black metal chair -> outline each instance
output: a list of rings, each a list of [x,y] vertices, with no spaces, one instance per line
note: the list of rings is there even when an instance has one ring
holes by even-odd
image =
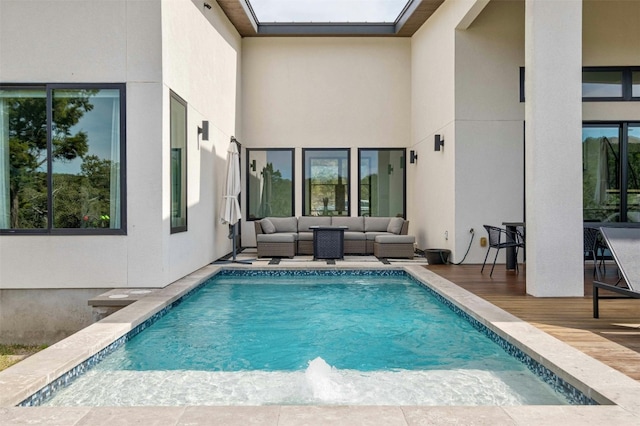
[[[489,225],[483,225],[488,234],[488,247],[481,271],[481,274],[483,272],[489,253],[492,248],[497,250],[494,259],[490,274],[490,278],[493,272],[499,251],[504,248],[515,248],[516,258],[516,271],[518,271],[518,267],[517,256],[519,248],[524,248],[525,245],[524,240],[524,235],[518,231],[511,233],[505,229]]]
[[[604,267],[605,252],[606,247],[600,239],[600,233],[599,229],[585,226],[583,234],[583,248],[585,256],[589,256],[593,262],[594,267],[593,274],[595,277],[598,266],[597,263],[600,259],[600,266]]]

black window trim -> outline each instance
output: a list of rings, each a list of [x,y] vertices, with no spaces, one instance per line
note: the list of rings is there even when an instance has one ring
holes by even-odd
[[[615,120],[611,121],[603,120],[589,120],[582,123],[582,128],[589,127],[604,127],[617,128],[619,133],[620,148],[619,159],[621,165],[619,178],[618,185],[620,189],[620,209],[619,211],[621,223],[628,223],[628,186],[629,172],[628,167],[629,161],[628,138],[629,127],[640,127],[640,120]],[[624,181],[628,185],[621,185]]]
[[[636,102],[640,101],[640,96],[636,96],[634,97],[632,92],[633,86],[632,76],[634,72],[640,72],[640,66],[582,66],[582,72],[616,72],[618,71],[622,73],[622,95],[619,97],[582,97],[582,102]],[[525,102],[525,67],[519,67],[519,102]]]
[[[185,224],[180,226],[171,226],[172,219],[171,214],[171,196],[172,192],[171,185],[171,169],[169,174],[170,202],[170,217],[169,221],[170,227],[170,235],[177,233],[186,232],[188,228],[188,163],[188,103],[180,96],[172,90],[170,88],[170,102],[169,109],[171,109],[171,99],[174,99],[184,106],[185,110],[185,156],[184,160],[185,162],[185,171],[184,188],[186,200],[185,211]],[[169,121],[169,126],[171,126],[171,117]],[[169,141],[170,149],[171,149],[171,141]],[[171,151],[169,153],[171,159]],[[172,134],[170,130],[170,135]]]
[[[358,148],[358,212],[358,216],[362,215],[360,202],[362,194],[361,193],[361,182],[362,178],[361,173],[361,162],[362,158],[361,153],[364,151],[402,151],[403,179],[403,206],[402,204],[403,213],[402,217],[406,219],[407,211],[406,204],[407,179],[407,175],[406,171],[407,167],[406,154],[407,148],[399,148],[387,147],[385,148]]]
[[[4,83],[0,82],[0,90],[27,89],[42,89],[46,92],[47,114],[47,176],[48,186],[47,191],[48,215],[48,227],[40,229],[0,229],[0,235],[45,235],[66,236],[127,235],[127,214],[126,144],[127,140],[126,129],[126,83]],[[52,201],[51,192],[53,175],[50,173],[52,164],[51,152],[52,94],[54,89],[118,89],[120,93],[120,182],[121,186],[120,205],[121,225],[119,229],[103,228],[52,228]]]
[[[348,184],[349,192],[351,191],[351,182],[352,178],[351,173],[351,148],[302,148],[302,153],[302,216],[305,216],[306,198],[306,153],[311,151],[315,152],[328,151],[345,151],[347,154],[347,180]],[[347,205],[347,215],[338,217],[350,217],[351,213],[351,198],[349,195],[349,202]]]
[[[292,181],[291,204],[291,216],[295,216],[295,195],[296,191],[295,166],[295,148],[246,148],[245,172],[246,180],[247,208],[246,206],[247,216],[250,209],[250,202],[249,198],[250,190],[249,186],[250,154],[255,151],[287,151],[291,152],[291,165]],[[260,217],[247,217],[246,221],[253,221],[263,219]]]

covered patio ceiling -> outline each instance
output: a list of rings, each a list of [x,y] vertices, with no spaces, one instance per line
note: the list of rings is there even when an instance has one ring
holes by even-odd
[[[257,16],[250,0],[216,0],[226,15],[242,37],[279,36],[374,36],[411,37],[445,0],[408,0],[401,12],[393,22],[261,22]]]

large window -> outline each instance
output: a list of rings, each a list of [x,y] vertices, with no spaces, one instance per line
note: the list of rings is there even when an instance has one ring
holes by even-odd
[[[639,74],[640,69],[632,67],[584,67],[582,74],[582,95],[584,101],[623,101],[640,100]]]
[[[582,100],[586,102],[621,101],[640,101],[640,67],[635,66],[633,67],[583,67],[582,72]],[[525,102],[524,94],[525,90],[525,71],[524,67],[520,67],[520,102]]]
[[[294,215],[294,149],[247,149],[247,208],[249,220],[258,219],[266,217],[288,217]]]
[[[583,215],[585,221],[640,222],[640,123],[599,123],[585,124],[583,128],[583,140],[582,144],[583,158]]]
[[[349,149],[303,149],[303,160],[304,164],[303,177],[304,181],[303,214],[309,216],[350,216],[349,201],[350,153]]]
[[[359,149],[359,215],[384,217],[395,216],[405,217],[405,188],[406,176],[405,149]]]
[[[171,91],[170,102],[170,144],[171,150],[170,154],[171,196],[171,233],[182,232],[187,230],[187,154],[186,148],[187,134],[187,103]]]
[[[121,84],[51,84],[28,86],[0,86],[0,233],[84,233],[103,234],[124,233],[126,229],[124,179],[125,138],[124,129],[125,86]]]

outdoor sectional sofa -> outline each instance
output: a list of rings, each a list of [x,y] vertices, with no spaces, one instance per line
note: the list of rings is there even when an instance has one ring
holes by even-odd
[[[413,258],[415,237],[407,235],[409,222],[400,217],[367,217],[321,216],[302,216],[298,217],[271,217],[255,221],[257,252],[257,257],[292,257],[296,255],[313,255],[313,231],[312,226],[343,226],[347,228],[344,233],[344,254],[359,255],[373,254],[381,258],[405,257]]]

